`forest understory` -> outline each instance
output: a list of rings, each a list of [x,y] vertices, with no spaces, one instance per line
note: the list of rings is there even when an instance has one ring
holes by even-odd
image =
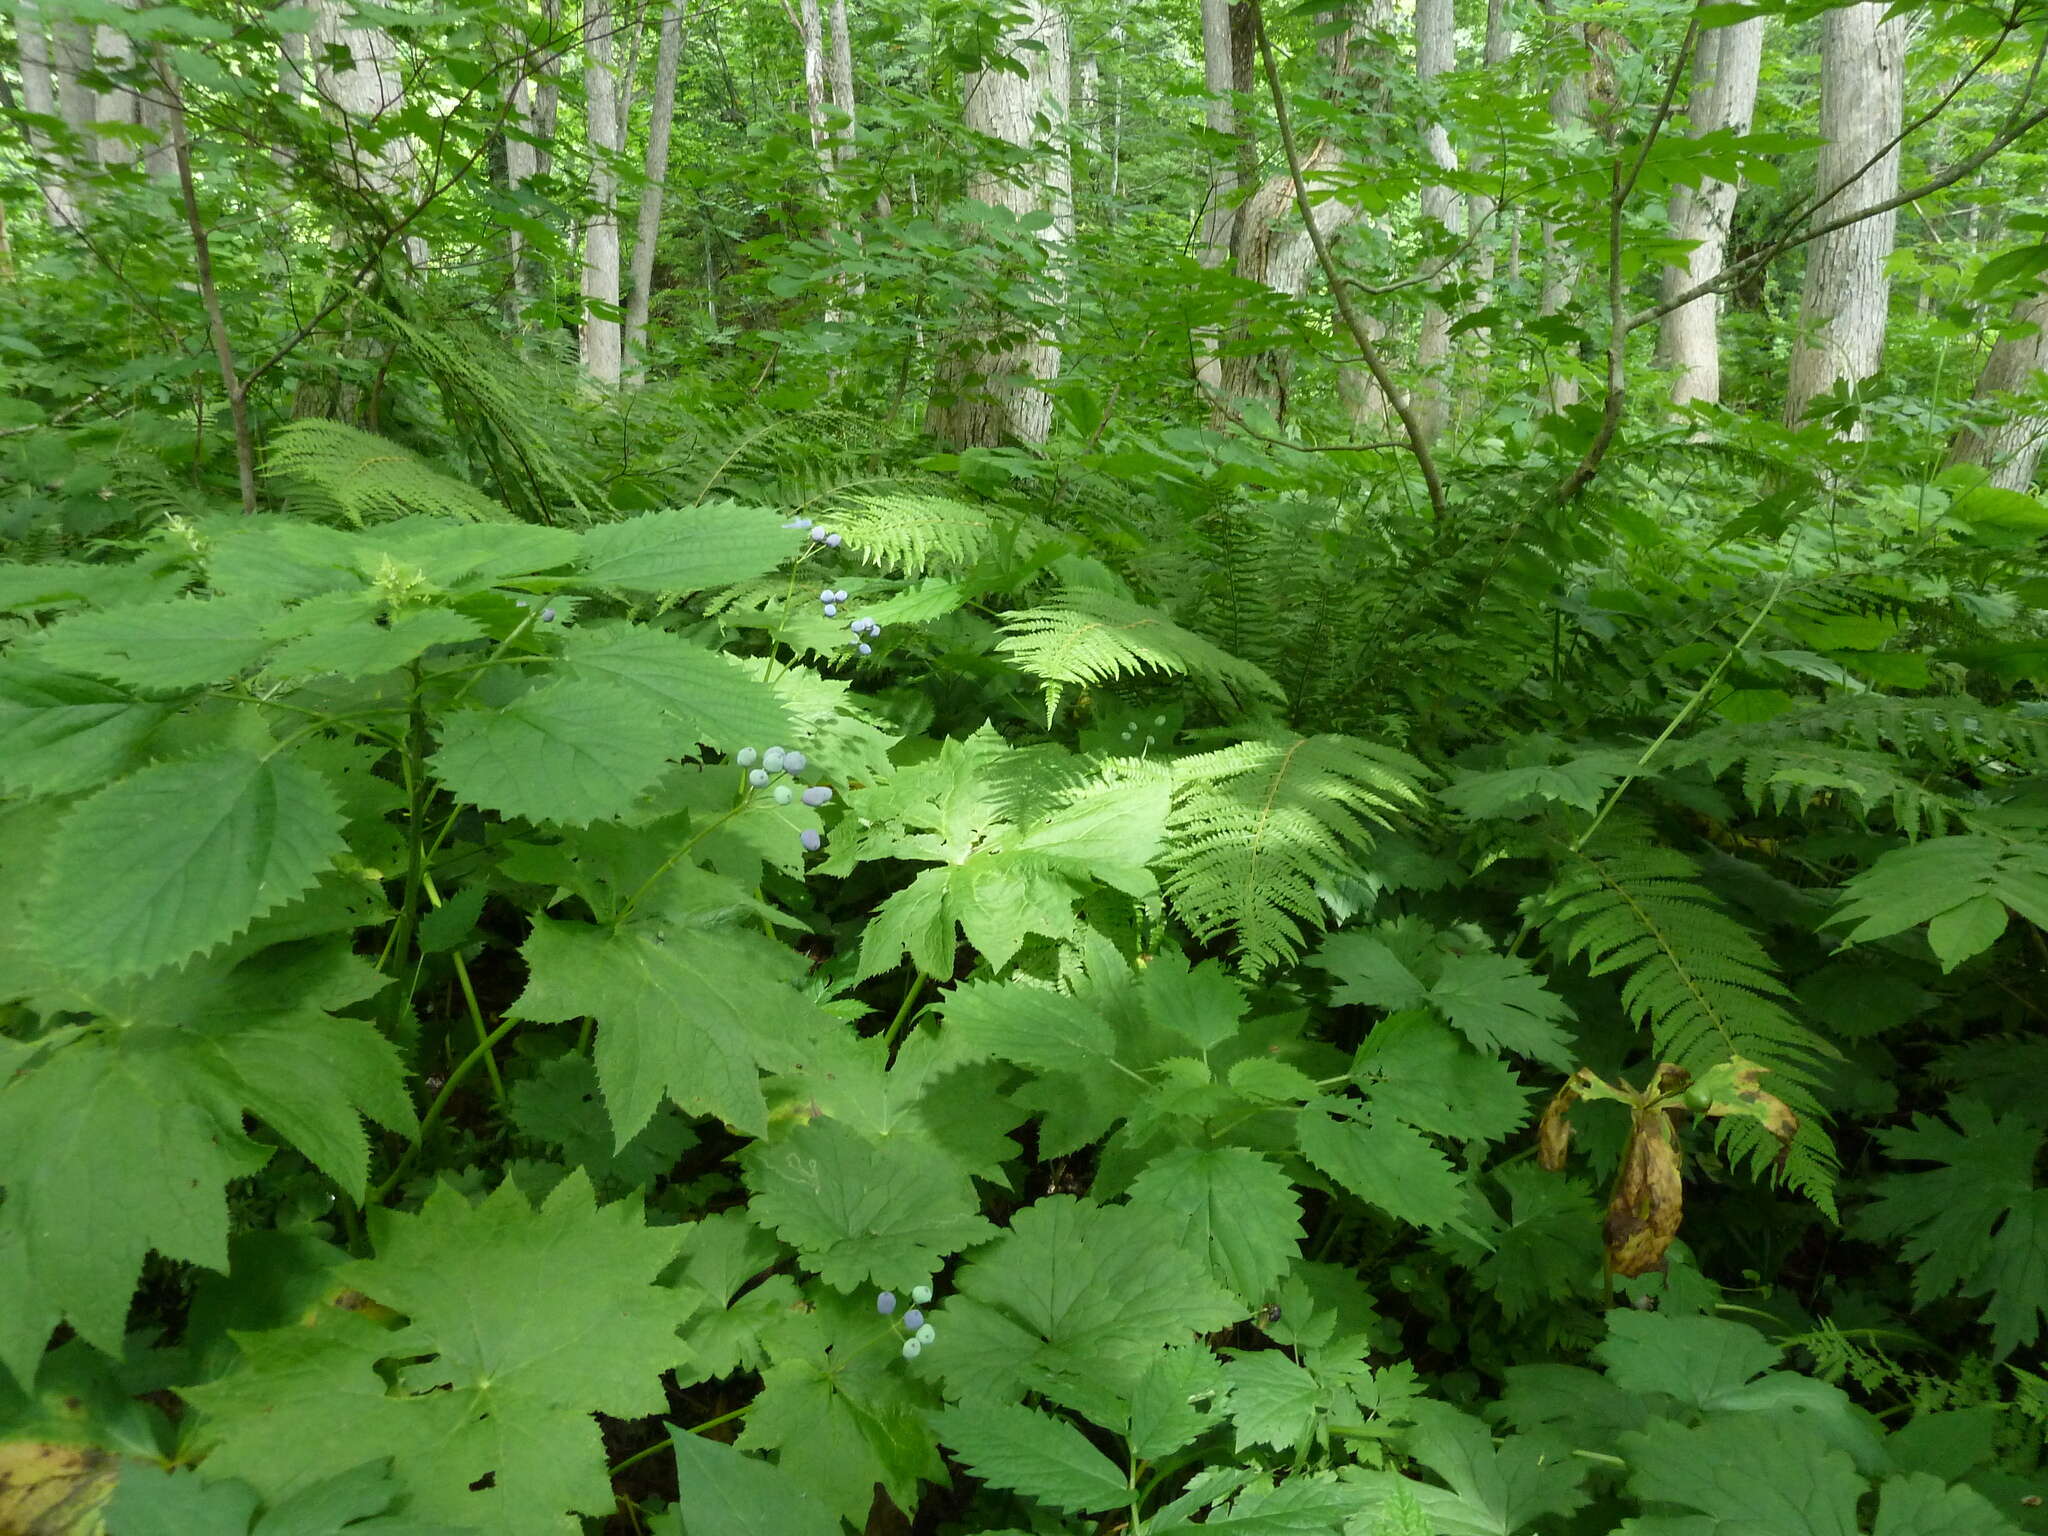
[[[2048,5],[2041,0],[1311,0],[388,0],[9,0],[0,14],[0,1536],[2048,1536],[2048,702],[2048,499]]]

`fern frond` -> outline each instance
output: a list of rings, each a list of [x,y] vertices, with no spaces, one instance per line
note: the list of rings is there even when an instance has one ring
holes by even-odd
[[[994,504],[975,506],[940,496],[910,493],[857,498],[831,516],[830,525],[867,563],[905,574],[929,573],[940,569],[963,570],[995,553],[1005,538],[1013,535],[1025,522],[1019,515]]]
[[[269,478],[293,482],[327,509],[359,527],[373,520],[419,514],[440,515],[467,522],[512,521],[505,511],[473,487],[433,469],[403,447],[341,423],[322,419],[305,419],[291,423],[273,437],[265,468]]]
[[[996,648],[1011,657],[1019,669],[1043,683],[1050,717],[1064,688],[1093,686],[1150,672],[1187,677],[1207,686],[1241,708],[1256,701],[1277,703],[1281,689],[1265,671],[1228,653],[1214,643],[1172,622],[1160,611],[1096,588],[1066,587],[1046,605],[1010,614]]]
[[[1772,1089],[1801,1115],[1801,1130],[1785,1157],[1781,1178],[1831,1212],[1837,1162],[1831,1144],[1816,1123],[1819,1107],[1812,1090],[1836,1050],[1795,1018],[1786,1005],[1790,994],[1755,935],[1725,910],[1687,854],[1655,844],[1640,826],[1613,821],[1596,841],[1567,855],[1551,886],[1536,902],[1534,918],[1567,957],[1585,960],[1592,975],[1622,974],[1621,1000],[1629,1015],[1650,1029],[1655,1055],[1698,1074],[1740,1055],[1773,1071]],[[1726,1121],[1723,1145],[1760,1174],[1778,1157],[1778,1145],[1747,1120]]]
[[[1387,827],[1395,815],[1419,806],[1422,765],[1398,752],[1344,736],[1286,736],[1244,742],[1175,762],[1164,884],[1170,903],[1191,931],[1204,941],[1229,936],[1247,972],[1254,975],[1298,956],[1309,934],[1326,926],[1325,891],[1358,871],[1358,858],[1372,846],[1374,827]]]

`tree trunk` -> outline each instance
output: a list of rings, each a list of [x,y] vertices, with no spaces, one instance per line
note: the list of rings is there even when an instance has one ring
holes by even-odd
[[[796,21],[801,43],[804,87],[811,146],[818,168],[821,188],[829,193],[834,165],[834,152],[825,109],[828,98],[822,16],[818,0],[799,0]]]
[[[1884,19],[1885,0],[1868,0],[1822,14],[1821,135],[1826,142],[1818,157],[1817,193],[1828,199],[1819,216],[1833,219],[1891,198],[1899,189],[1899,153],[1895,143],[1903,120],[1904,22]],[[1801,303],[1801,326],[1790,364],[1785,418],[1797,427],[1812,400],[1843,381],[1858,382],[1877,372],[1883,355],[1890,285],[1885,268],[1895,243],[1896,211],[1877,215],[1820,237],[1810,245]],[[1867,435],[1860,425],[1850,436]]]
[[[1498,211],[1497,200],[1487,192],[1470,193],[1466,200],[1467,227],[1475,239],[1471,261],[1480,306],[1491,302],[1500,242],[1498,229],[1492,228]],[[1511,62],[1515,44],[1514,32],[1508,21],[1506,0],[1488,0],[1482,60],[1489,80],[1502,80]],[[1485,171],[1491,158],[1482,150],[1474,152],[1473,167],[1476,173]],[[1469,331],[1475,345],[1483,346],[1489,334],[1486,330]]]
[[[1542,228],[1542,281],[1539,296],[1539,315],[1545,319],[1561,314],[1568,308],[1583,266],[1554,223],[1546,221]],[[1570,24],[1565,31],[1578,67],[1568,68],[1549,98],[1549,112],[1554,129],[1569,132],[1586,119],[1589,103],[1587,41],[1584,27]],[[1579,401],[1581,385],[1575,373],[1548,370],[1542,387],[1548,410],[1561,413]]]
[[[2044,447],[2048,445],[2048,417],[2018,414],[1982,432],[1966,427],[1957,433],[1949,457],[1950,464],[1978,464],[1988,470],[1990,484],[2005,490],[2026,491],[2031,488]],[[2006,336],[1995,343],[1976,383],[1972,398],[1980,401],[2029,389],[2048,366],[2048,284],[2035,297],[2019,307],[2014,317],[2015,326],[2033,326],[2030,334]]]
[[[343,0],[322,0],[316,9],[311,49],[316,59],[314,82],[316,92],[341,130],[342,140],[334,149],[337,168],[351,187],[383,206],[383,216],[389,219],[416,188],[419,167],[411,139],[399,134],[372,146],[357,141],[358,129],[404,109],[404,84],[392,35],[380,28],[348,25]],[[423,239],[406,237],[402,248],[415,269],[424,265],[428,254]],[[338,68],[329,59],[329,49],[344,49],[351,62]]]
[[[60,118],[50,45],[36,0],[18,0],[16,13],[22,87],[22,107],[28,114],[49,118]],[[29,148],[36,165],[35,172],[49,218],[63,228],[83,228],[83,213],[67,158],[42,128],[31,128],[28,133]]]
[[[620,150],[613,18],[609,0],[586,0],[584,21],[586,132],[591,158],[590,189],[593,208],[583,228],[582,277],[583,315],[580,334],[580,360],[589,377],[604,386],[617,386],[622,374],[622,337],[618,308],[620,297],[620,246],[615,158]]]
[[[846,0],[831,0],[828,16],[829,40],[828,75],[829,97],[836,114],[841,120],[834,132],[834,164],[842,169],[854,154],[856,107],[854,87],[854,68]]]
[[[1201,0],[1205,94],[1205,126],[1211,135],[1209,172],[1200,229],[1198,259],[1204,269],[1215,270],[1228,266],[1235,244],[1239,211],[1234,205],[1238,184],[1236,169],[1238,127],[1234,96],[1239,86],[1234,61],[1231,0]],[[1212,394],[1223,390],[1223,364],[1218,354],[1220,332],[1207,327],[1196,335],[1196,370],[1199,383]]]
[[[1450,316],[1433,294],[1425,303],[1416,349],[1417,375],[1412,393],[1414,409],[1425,438],[1433,441],[1448,424],[1448,387],[1444,376],[1449,358]],[[1451,0],[1415,0],[1415,28],[1418,79],[1425,87],[1454,66],[1454,26]],[[1419,206],[1426,240],[1446,243],[1456,235],[1458,197],[1450,187],[1438,183],[1423,186]],[[1424,148],[1432,164],[1444,171],[1456,170],[1456,161],[1445,126],[1433,120],[1423,127]]]
[[[1696,137],[1726,130],[1748,134],[1755,106],[1762,51],[1763,21],[1760,17],[1702,35],[1695,58],[1690,109],[1691,133]],[[1721,273],[1739,191],[1737,183],[1708,179],[1698,188],[1678,188],[1670,204],[1674,237],[1695,244],[1684,264],[1665,268],[1662,281],[1667,300]],[[1658,365],[1678,370],[1672,385],[1673,404],[1683,406],[1693,401],[1720,402],[1718,335],[1719,295],[1706,296],[1661,317]]]
[[[106,72],[117,80],[114,88],[97,94],[92,107],[95,124],[128,127],[140,125],[140,98],[133,82],[135,57],[132,39],[120,28],[101,24],[96,30],[94,48],[98,57],[107,61]],[[96,136],[96,156],[102,165],[131,164],[137,159],[139,144],[127,136]],[[135,9],[135,0],[116,0],[125,9]]]
[[[1045,260],[1040,299],[1055,302],[1071,225],[1071,159],[1066,137],[1069,61],[1066,21],[1050,0],[1024,0],[998,45],[1024,74],[994,68],[969,72],[962,79],[965,122],[971,131],[1035,153],[1036,184],[979,171],[970,181],[969,198],[1021,217],[1034,213],[1052,214],[1052,224],[1041,237]],[[1053,335],[1043,329],[1013,346],[992,346],[986,331],[966,337],[953,355],[941,360],[927,423],[932,434],[958,447],[993,446],[1008,441],[1039,446],[1049,435],[1052,402],[1041,386],[1058,375],[1061,351]],[[1042,114],[1058,134],[1052,143],[1041,138],[1036,124]]]
[[[652,275],[664,196],[683,36],[685,0],[667,0],[661,22],[644,170],[646,184],[638,207],[630,268],[630,292],[625,342],[633,384],[644,383]]]

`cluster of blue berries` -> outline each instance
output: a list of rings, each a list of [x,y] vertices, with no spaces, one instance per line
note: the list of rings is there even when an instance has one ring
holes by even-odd
[[[813,519],[799,517],[781,526],[787,529],[807,531],[811,540],[831,548],[839,548],[842,543],[842,535],[815,526]]]
[[[868,657],[872,652],[872,646],[867,641],[878,638],[882,632],[880,625],[870,617],[863,616],[852,621],[849,626],[852,632],[852,639],[848,642],[855,646],[859,655]],[[862,638],[865,633],[867,640]]]
[[[746,771],[747,785],[756,789],[767,787],[773,782],[772,796],[776,804],[786,806],[799,798],[806,807],[819,808],[830,802],[834,792],[826,785],[812,785],[799,791],[788,781],[808,768],[808,758],[801,751],[776,746],[759,751],[749,746],[736,753],[737,764]],[[815,829],[803,829],[799,836],[805,852],[818,852],[824,839]],[[789,778],[774,783],[783,774]]]
[[[929,1285],[921,1284],[912,1287],[910,1294],[914,1305],[904,1313],[900,1323],[907,1335],[900,1350],[905,1360],[917,1358],[924,1348],[935,1341],[937,1331],[925,1318],[922,1308],[932,1301],[933,1291]],[[876,1310],[885,1318],[895,1313],[898,1297],[891,1291],[881,1291],[876,1298]]]

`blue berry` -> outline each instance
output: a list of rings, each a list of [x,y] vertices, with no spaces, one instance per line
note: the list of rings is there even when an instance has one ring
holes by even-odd
[[[752,767],[758,760],[759,753],[752,746],[741,749],[736,755],[736,763],[742,767]]]
[[[934,1327],[927,1323],[919,1327],[913,1336],[915,1341],[921,1345],[929,1345],[935,1341],[936,1331]]]
[[[794,797],[794,792],[788,783],[777,783],[773,791],[773,797],[776,804],[782,806],[790,805]]]
[[[808,760],[805,754],[800,751],[793,750],[785,753],[783,761],[783,768],[785,772],[794,775],[803,773],[808,765]]]
[[[836,604],[827,602],[823,607],[823,615],[828,618],[833,618],[837,617],[838,611]]]
[[[839,589],[832,600],[839,603],[843,603],[848,600],[849,594],[846,589]]]
[[[823,839],[818,831],[811,829],[803,829],[800,834],[800,842],[805,851],[815,853],[821,848]]]
[[[864,657],[872,654],[872,646],[864,642],[857,645],[858,654]]]
[[[922,1352],[923,1344],[915,1337],[905,1340],[901,1352],[903,1358],[907,1360],[913,1360]]]
[[[832,798],[832,789],[826,786],[812,786],[803,790],[801,797],[804,804],[814,808],[827,804]]]
[[[761,787],[768,784],[771,776],[765,769],[755,768],[750,771],[748,777],[749,783],[755,787]]]
[[[799,517],[782,525],[786,529],[806,530],[812,528],[812,520],[804,517]]]
[[[882,1315],[886,1316],[892,1314],[896,1310],[897,1299],[894,1293],[889,1291],[883,1291],[876,1297],[876,1310]]]
[[[841,535],[836,533],[832,533],[825,536],[825,542],[829,548],[837,548],[841,546],[842,540]]]
[[[530,605],[526,599],[517,599],[514,605],[521,609],[527,608]]]
[[[542,623],[552,622],[556,616],[556,611],[551,606],[543,609],[540,615],[540,619]]]
[[[918,1284],[911,1289],[911,1295],[913,1302],[920,1306],[927,1304],[933,1299],[933,1288],[926,1284]]]
[[[781,772],[784,768],[786,755],[783,748],[778,747],[771,747],[762,754],[762,765],[771,773]]]
[[[821,589],[819,596],[820,602],[831,602],[835,600],[835,594],[832,588]]]
[[[903,1316],[903,1325],[905,1329],[913,1333],[924,1326],[924,1315],[921,1310],[914,1307]]]
[[[822,529],[811,527],[810,532],[811,541],[823,543],[828,541],[829,535]]]

